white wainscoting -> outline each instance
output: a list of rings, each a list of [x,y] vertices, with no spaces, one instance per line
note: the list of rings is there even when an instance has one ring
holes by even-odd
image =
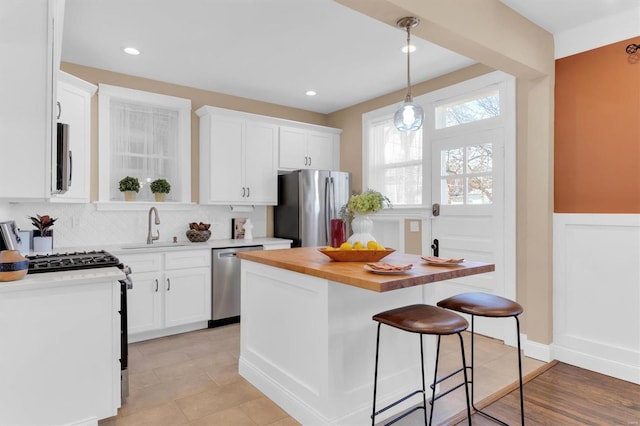
[[[628,381],[640,384],[640,214],[554,214],[554,248],[553,337],[552,356],[561,361]]]

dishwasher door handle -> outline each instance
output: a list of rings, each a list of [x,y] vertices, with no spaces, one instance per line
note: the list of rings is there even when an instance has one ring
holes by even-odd
[[[222,252],[224,253],[219,253],[218,257],[221,258],[230,258],[238,256],[236,252]]]

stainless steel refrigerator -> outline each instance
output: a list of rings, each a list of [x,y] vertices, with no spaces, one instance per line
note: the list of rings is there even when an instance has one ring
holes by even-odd
[[[338,218],[341,207],[347,203],[351,193],[351,174],[346,172],[340,172],[321,170],[300,170],[278,176],[278,204],[274,209],[274,237],[293,239],[292,247],[311,246],[324,246],[329,244],[330,236],[330,221],[334,218]]]

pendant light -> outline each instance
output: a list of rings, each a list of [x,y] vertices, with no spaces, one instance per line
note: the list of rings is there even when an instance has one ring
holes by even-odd
[[[404,101],[399,107],[394,116],[394,126],[400,131],[409,132],[417,130],[421,128],[424,120],[424,111],[422,107],[413,101],[411,94],[410,65],[410,30],[418,25],[421,21],[416,17],[405,17],[398,20],[396,24],[398,28],[406,29],[407,33],[407,93]]]

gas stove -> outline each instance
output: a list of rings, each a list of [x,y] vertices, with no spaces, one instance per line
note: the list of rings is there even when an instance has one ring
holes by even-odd
[[[118,258],[105,251],[101,250],[99,251],[90,251],[66,253],[36,255],[26,256],[29,262],[28,274],[63,271],[112,267],[123,267]]]

